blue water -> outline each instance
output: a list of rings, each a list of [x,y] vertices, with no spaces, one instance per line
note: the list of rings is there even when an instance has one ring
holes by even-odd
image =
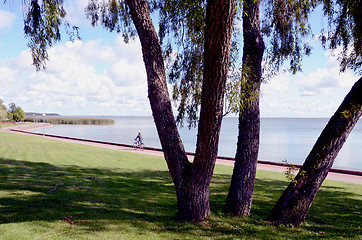
[[[327,123],[328,119],[302,119],[280,118],[261,118],[261,127],[259,159],[268,161],[279,162],[286,160],[290,163],[297,164],[303,164],[304,161],[321,132]],[[132,144],[138,132],[142,133],[146,146],[161,148],[161,147],[152,117],[107,117],[115,120],[115,125],[59,125],[49,128],[45,128],[45,133],[49,134],[95,140],[128,144]],[[346,142],[336,158],[333,168],[362,171],[362,121],[359,121],[349,136]],[[238,118],[228,118],[224,118],[222,126],[219,147],[219,156],[235,157],[238,128]],[[197,129],[189,129],[186,127],[179,129],[186,151],[194,152],[196,147],[196,135]],[[42,133],[43,129],[33,131]]]

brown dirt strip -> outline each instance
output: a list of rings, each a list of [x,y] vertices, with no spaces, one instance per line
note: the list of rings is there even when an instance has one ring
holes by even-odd
[[[163,153],[161,149],[147,147],[142,151],[135,149],[130,145],[90,140],[78,139],[74,138],[57,136],[53,135],[45,134],[45,138],[54,139],[62,141],[81,144],[124,151],[132,152],[136,152],[142,154],[152,155],[157,156],[163,156]],[[362,172],[335,169],[331,169],[326,179],[338,181],[358,184],[362,184]],[[28,131],[45,127],[49,127],[53,125],[47,124],[43,124],[39,124],[31,125],[23,125],[8,127],[1,129],[4,131],[12,132],[20,134],[27,134],[39,136],[43,136],[43,134],[35,133],[28,132]],[[277,172],[284,173],[288,168],[281,163],[276,163],[265,161],[258,161],[257,169],[267,171]],[[224,165],[229,166],[233,166],[234,162],[233,158],[223,157],[218,157],[216,164]],[[194,155],[193,153],[188,153],[189,158],[192,159]]]

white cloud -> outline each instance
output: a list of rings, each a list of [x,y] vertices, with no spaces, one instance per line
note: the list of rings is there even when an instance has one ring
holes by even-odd
[[[15,23],[16,17],[14,14],[8,11],[0,10],[0,30],[3,29],[10,27]]]
[[[0,86],[7,86],[1,97],[6,101],[13,102],[23,107],[25,111],[40,111],[57,112],[74,115],[78,114],[99,115],[141,115],[150,114],[150,110],[147,97],[147,86],[145,69],[142,60],[139,42],[132,42],[127,45],[115,39],[114,46],[105,45],[100,41],[90,41],[86,42],[78,41],[57,45],[49,50],[49,60],[46,71],[35,72],[35,68],[31,65],[32,61],[28,50],[23,51],[17,58],[11,61],[3,62],[5,66],[1,67]],[[18,88],[13,84],[16,79]]]
[[[145,68],[143,64],[143,62],[131,63],[129,62],[125,59],[121,59],[112,65],[108,72],[110,76],[117,84],[122,85],[135,86],[141,84],[145,79],[146,73]]]
[[[267,94],[265,95],[272,94],[280,94],[285,92],[289,90],[288,89],[290,84],[290,75],[286,72],[285,72],[277,75],[271,79],[267,82],[263,84],[262,85],[262,94]]]
[[[89,36],[92,40],[69,42],[58,44],[48,52],[50,60],[47,64],[47,71],[36,72],[28,49],[21,52],[15,59],[5,58],[1,59],[0,70],[0,97],[6,102],[14,102],[26,111],[53,112],[71,115],[150,115],[150,109],[147,97],[147,86],[145,69],[142,57],[141,45],[138,40],[129,44],[124,44],[122,36],[108,33],[99,29],[90,30],[86,27],[85,38]],[[321,65],[307,74],[293,76],[288,73],[278,75],[262,85],[261,110],[262,116],[285,117],[329,117],[336,109],[352,85],[358,79],[350,72],[340,74],[338,62],[331,54],[325,66]],[[84,7],[88,0],[69,2],[69,21],[80,26],[81,37],[85,26],[90,26],[89,20],[85,19]],[[2,26],[10,27],[13,22],[0,21],[0,31]],[[3,17],[2,11],[0,17]]]
[[[307,74],[301,73],[294,75],[287,73],[272,78],[267,83],[262,85],[261,114],[264,117],[330,117],[336,110],[343,100],[358,77],[348,70],[343,73],[339,73],[339,62],[335,56],[327,52],[326,54],[327,60],[323,67],[323,62],[318,67]]]
[[[76,25],[82,24],[86,22],[86,24],[90,25],[90,20],[89,20],[86,18],[85,9],[89,1],[87,0],[79,0],[75,1],[65,1],[65,8],[68,14],[67,18],[68,18],[70,22]]]
[[[305,76],[301,75],[298,76],[302,79],[296,83],[300,90],[300,94],[303,96],[313,96],[322,93],[328,95],[339,89],[348,89],[352,87],[357,78],[350,70],[346,70],[346,72],[341,73],[340,70],[339,63],[336,56],[331,55],[330,52],[326,52],[327,60],[327,64],[322,68],[317,68],[317,70]]]
[[[314,91],[312,91],[304,90],[300,92],[300,95],[303,96],[315,96],[318,94]]]
[[[0,99],[4,100],[5,104],[6,103],[5,96],[11,94],[11,89],[16,83],[16,79],[17,71],[10,68],[6,66],[0,66],[0,84],[1,88],[0,95]]]

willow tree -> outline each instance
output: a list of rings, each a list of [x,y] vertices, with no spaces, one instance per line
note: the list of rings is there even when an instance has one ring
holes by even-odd
[[[230,45],[236,6],[236,0],[184,1],[130,1],[102,1],[90,0],[86,10],[88,17],[92,19],[92,24],[96,25],[99,21],[107,30],[122,32],[125,42],[138,34],[142,47],[143,58],[146,68],[148,87],[148,94],[154,119],[169,170],[175,185],[178,207],[178,214],[181,219],[194,220],[204,219],[210,214],[209,197],[209,186],[216,160],[221,123],[223,115],[224,96],[229,62]],[[184,7],[178,9],[180,20],[186,15],[189,21],[187,26],[177,29],[181,31],[187,29],[192,37],[197,36],[183,51],[183,64],[188,65],[192,62],[190,69],[197,69],[195,73],[188,71],[186,79],[196,80],[196,84],[192,84],[196,93],[193,98],[195,105],[190,109],[186,103],[187,114],[194,115],[201,105],[198,124],[199,128],[196,151],[196,155],[192,163],[188,160],[178,132],[167,90],[165,65],[163,61],[171,52],[166,49],[162,50],[161,45],[150,16],[149,2],[152,10],[159,9],[162,17],[165,9],[176,3]],[[34,63],[37,69],[44,68],[47,58],[47,48],[60,39],[59,27],[64,21],[66,14],[61,0],[45,1],[31,0],[26,16],[24,32],[29,39],[29,46],[32,51]],[[164,24],[160,24],[160,36],[162,41],[170,29]],[[186,97],[185,90],[190,89],[186,84],[182,84],[181,96]],[[182,117],[182,107],[180,112]]]
[[[325,179],[334,162],[335,158],[345,142],[349,134],[362,115],[362,77],[354,85],[326,126],[319,137],[294,180],[290,183],[274,206],[269,215],[268,220],[276,224],[289,224],[297,226],[304,220],[310,208],[319,188]],[[331,50],[336,49],[341,46],[342,50],[339,56],[342,71],[349,67],[361,76],[362,44],[362,22],[360,16],[362,5],[362,1],[357,1],[339,0],[335,6],[332,1],[324,0],[324,13],[328,16],[329,24],[329,28],[328,33],[321,36],[322,42],[327,45]]]
[[[99,21],[108,30],[122,32],[126,42],[137,34],[140,38],[147,76],[150,103],[167,163],[174,182],[177,196],[179,215],[181,219],[197,220],[205,218],[210,212],[208,198],[210,181],[215,163],[223,106],[227,68],[228,64],[233,69],[238,50],[235,43],[231,44],[232,53],[229,58],[231,33],[233,25],[233,18],[241,15],[235,14],[236,1],[180,1],[176,0],[142,1],[104,1],[91,0],[87,8],[87,13],[95,26]],[[309,12],[318,4],[322,2],[331,26],[337,25],[337,32],[330,28],[327,35],[322,34],[321,39],[324,44],[330,43],[328,48],[334,49],[343,44],[341,58],[341,69],[350,68],[359,71],[361,63],[361,24],[356,17],[361,7],[359,2],[337,0],[336,3],[329,0],[300,1],[266,0],[264,19],[262,31],[259,25],[259,16],[260,0],[245,0],[240,2],[239,9],[243,19],[243,32],[244,42],[241,78],[229,85],[229,97],[232,109],[239,111],[239,138],[232,182],[224,211],[247,215],[250,210],[255,174],[255,169],[259,144],[259,95],[262,76],[261,62],[264,52],[263,35],[270,39],[267,57],[267,66],[274,70],[283,65],[284,60],[290,59],[290,71],[295,72],[300,70],[301,56],[311,53],[309,45],[302,40],[311,32],[307,21]],[[25,31],[32,49],[34,62],[38,69],[44,64],[47,57],[45,49],[60,39],[59,28],[65,15],[61,0],[45,1],[40,6],[36,0],[32,0],[25,22]],[[166,85],[166,75],[164,59],[171,62],[168,74],[171,81],[174,85],[173,97],[179,101],[179,113],[177,121],[188,115],[190,126],[196,123],[200,104],[201,106],[196,154],[194,162],[188,162],[172,113],[171,104]],[[159,39],[156,34],[149,12],[149,8],[153,10],[160,9]],[[335,11],[332,7],[336,4],[342,6],[342,11]],[[175,45],[182,47],[180,52],[172,51]],[[350,39],[354,39],[352,51],[349,51]],[[166,36],[172,36],[170,42],[164,41]],[[234,87],[239,87],[239,94],[235,94]],[[336,12],[342,12],[340,16],[334,16]],[[285,205],[278,205],[279,210]]]
[[[231,91],[226,93],[230,108],[239,114],[239,131],[233,176],[225,206],[224,211],[239,215],[246,215],[250,213],[255,177],[259,145],[260,117],[259,103],[260,87],[263,79],[269,79],[267,72],[277,71],[284,66],[284,61],[289,60],[289,71],[295,73],[302,70],[301,61],[303,56],[311,54],[311,48],[308,41],[313,34],[308,19],[309,15],[319,4],[323,4],[324,12],[327,16],[329,21],[328,35],[322,28],[321,40],[324,47],[334,50],[342,43],[343,47],[340,58],[342,72],[348,67],[358,71],[360,64],[360,44],[355,41],[353,49],[349,48],[351,36],[357,39],[360,32],[360,23],[356,22],[355,26],[345,18],[332,14],[340,12],[345,14],[349,12],[356,14],[360,8],[356,3],[345,1],[349,8],[342,6],[343,1],[302,1],[267,0],[263,1],[245,0],[239,2],[239,13],[236,17],[242,16],[243,55],[241,75],[238,79],[234,77],[228,86]],[[202,50],[202,19],[202,11],[195,7],[187,1],[177,1],[167,0],[164,5],[161,17],[161,38],[172,29],[181,29],[184,25],[193,27],[182,36],[178,30],[172,35],[173,39],[182,39],[175,44],[183,49],[176,55],[176,59],[171,66],[169,77],[174,86],[174,98],[179,101],[179,114],[177,118],[179,121],[186,117],[191,126],[197,118],[200,76],[199,71],[203,63],[203,59],[199,54]],[[264,14],[261,19],[259,12],[261,3],[263,3]],[[173,45],[169,43],[165,46],[170,54]],[[233,59],[236,55],[231,57],[231,71],[235,67]],[[267,39],[266,52],[263,38]],[[262,66],[262,60],[266,62],[263,70]],[[235,88],[239,89],[240,93],[235,93]]]
[[[166,81],[166,74],[164,62],[164,54],[150,15],[149,2],[142,0],[116,0],[104,1],[90,0],[86,10],[88,17],[92,19],[92,24],[96,25],[98,21],[108,30],[122,32],[125,42],[138,34],[142,47],[142,53],[147,75],[148,95],[155,123],[168,167],[175,185],[179,218],[186,220],[198,220],[206,218],[210,214],[209,197],[209,187],[217,155],[219,136],[223,114],[224,97],[227,74],[236,0],[216,0],[189,2],[192,6],[202,10],[201,22],[203,23],[203,44],[202,58],[205,59],[202,68],[202,85],[199,96],[201,107],[200,113],[196,155],[192,163],[188,159],[178,132],[169,97]],[[29,40],[28,46],[31,50],[34,64],[37,70],[44,69],[48,60],[47,49],[60,39],[60,26],[65,24],[71,37],[77,36],[78,29],[66,22],[66,12],[63,7],[63,0],[33,0],[23,2],[28,8],[24,16],[24,33]],[[157,1],[150,1],[151,9],[158,8]]]
[[[250,213],[252,201],[259,147],[260,125],[260,110],[259,105],[260,93],[260,89],[263,79],[268,79],[266,72],[278,71],[283,65],[285,60],[290,59],[289,69],[293,74],[301,70],[300,64],[303,55],[310,55],[310,47],[305,37],[310,34],[310,28],[308,24],[308,17],[313,5],[308,1],[300,1],[268,0],[264,1],[264,16],[260,16],[261,0],[245,0],[242,2],[243,38],[243,47],[242,70],[241,79],[239,79],[240,93],[230,101],[239,114],[239,132],[233,173],[230,187],[224,208],[224,212],[229,212],[235,215],[241,215],[246,216]],[[271,41],[264,44],[264,36]],[[262,63],[263,59],[266,62],[263,73]]]
[[[111,31],[116,30],[122,31],[128,40],[129,33],[133,34],[130,18],[132,20],[141,43],[144,64],[146,68],[148,88],[148,96],[157,130],[169,171],[173,180],[176,192],[179,218],[185,220],[203,220],[210,214],[209,195],[209,187],[212,176],[217,154],[219,137],[223,112],[223,105],[228,66],[236,0],[209,0],[205,2],[188,2],[195,8],[205,7],[205,16],[201,16],[204,28],[202,57],[204,61],[202,68],[202,82],[200,92],[200,104],[201,104],[196,152],[193,162],[188,160],[178,132],[176,123],[173,113],[167,87],[164,60],[164,56],[158,36],[151,19],[148,2],[141,0],[133,0],[100,2],[91,0],[86,10],[88,17],[92,19],[92,24],[95,25],[99,21],[103,26]],[[154,1],[155,8],[160,6]]]
[[[246,215],[250,213],[255,176],[259,144],[260,119],[259,114],[259,97],[262,78],[268,79],[267,73],[262,76],[261,62],[263,58],[263,37],[269,38],[268,47],[264,59],[266,63],[264,70],[278,71],[283,64],[285,60],[289,59],[289,69],[293,74],[302,69],[301,62],[303,55],[311,54],[311,48],[308,43],[308,36],[313,35],[308,19],[309,15],[319,4],[323,4],[324,13],[328,19],[328,27],[327,34],[323,28],[320,39],[325,47],[335,51],[342,44],[342,50],[339,58],[341,65],[341,71],[350,68],[358,72],[361,65],[361,21],[356,17],[362,4],[352,1],[334,1],[326,0],[302,1],[266,0],[263,8],[264,12],[261,30],[260,28],[259,15],[260,1],[243,1],[243,36],[244,40],[243,57],[243,63],[239,109],[239,134],[233,176],[224,211],[233,213],[235,215]],[[268,220],[282,222],[283,215],[281,212],[276,218],[274,210],[278,209],[283,212],[283,204],[289,201],[288,197],[284,196],[284,203],[276,205],[274,209],[270,214]],[[309,170],[308,174],[314,178],[327,175],[329,168],[324,168],[321,172]],[[323,144],[316,144],[320,149],[329,146],[335,139],[330,135],[322,135],[327,138]],[[350,127],[340,130],[346,137],[353,127],[356,120],[350,117]],[[340,148],[336,148],[330,154],[325,156],[331,165]],[[297,200],[298,196],[294,195],[294,203],[300,205],[306,200],[302,197]],[[314,167],[322,160],[314,158],[309,160],[309,164],[314,161]],[[315,186],[311,192],[316,192],[320,186]],[[315,197],[311,195],[309,201],[310,205]],[[340,141],[341,148],[344,141]],[[294,217],[298,214],[296,210]]]
[[[310,208],[319,188],[322,184],[332,166],[335,159],[350,133],[362,114],[362,77],[354,85],[340,106],[331,118],[319,137],[294,180],[290,183],[274,206],[267,219],[275,224],[281,224],[299,226],[306,216]]]
[[[237,215],[248,215],[250,211],[259,145],[259,132],[260,126],[259,101],[260,87],[262,79],[262,63],[265,46],[262,36],[263,32],[274,39],[272,50],[268,51],[269,63],[273,70],[279,69],[285,59],[291,58],[290,67],[291,71],[296,72],[299,68],[301,56],[310,52],[310,48],[302,39],[310,31],[306,24],[309,8],[302,17],[297,18],[298,7],[303,2],[298,0],[298,4],[283,3],[284,9],[270,7],[270,1],[266,6],[269,19],[275,13],[280,15],[275,21],[266,23],[264,32],[260,30],[259,9],[260,1],[251,0],[239,1],[235,17],[234,34],[230,59],[226,98],[228,107],[225,112],[233,111],[239,113],[239,133],[234,171],[231,185],[225,208],[225,212],[232,212]],[[182,124],[182,120],[186,118],[190,127],[197,124],[199,107],[201,102],[201,84],[203,80],[202,70],[206,60],[203,56],[204,30],[205,18],[203,1],[192,1],[162,0],[155,6],[160,8],[160,35],[165,51],[165,59],[169,61],[168,79],[173,85],[173,97],[178,103],[178,110],[177,121]],[[242,62],[241,71],[238,69],[240,46],[238,42],[241,35],[243,36]],[[311,6],[303,3],[304,9]],[[287,27],[285,21],[292,22]],[[242,21],[242,34],[239,28]]]
[[[67,14],[63,6],[65,1],[61,0],[30,0],[28,1],[23,1],[23,3],[27,8],[24,15],[24,30],[25,36],[28,40],[27,46],[30,48],[33,60],[33,64],[39,72],[40,69],[46,69],[46,63],[48,60],[48,55],[47,50],[57,42],[61,41],[61,26],[64,26],[70,40],[79,39],[78,27],[72,25],[67,21],[66,16]]]

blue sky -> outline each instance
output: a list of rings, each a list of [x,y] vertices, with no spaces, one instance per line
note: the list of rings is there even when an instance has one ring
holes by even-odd
[[[65,115],[151,115],[147,94],[146,75],[141,54],[141,46],[137,40],[126,45],[118,34],[108,32],[99,27],[94,28],[90,26],[90,21],[85,18],[84,9],[87,0],[67,1],[66,6],[70,22],[76,25],[80,28],[81,41],[69,42],[66,35],[61,36],[64,40],[49,50],[49,60],[46,71],[36,72],[32,64],[32,59],[23,34],[23,19],[22,8],[11,2],[7,4],[0,4],[0,97],[6,105],[13,102],[27,112],[49,112]],[[335,111],[358,77],[351,72],[339,73],[339,67],[337,59],[333,54],[323,51],[319,42],[315,41],[313,45],[313,54],[303,60],[303,72],[293,75],[288,73],[280,74],[262,85],[261,106],[261,117],[330,117]],[[312,26],[320,27],[321,15],[315,14],[312,19]]]

